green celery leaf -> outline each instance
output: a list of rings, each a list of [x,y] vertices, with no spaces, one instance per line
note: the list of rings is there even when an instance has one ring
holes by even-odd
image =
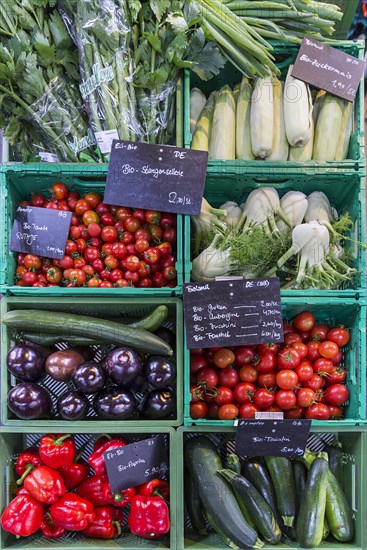
[[[62,17],[55,11],[50,14],[48,23],[52,36],[53,41],[55,44],[56,48],[66,49],[69,48],[73,48],[73,44],[71,39],[64,24]]]
[[[184,8],[183,9],[183,13],[189,27],[201,22],[201,16],[199,6],[197,2],[185,2]]]
[[[55,45],[51,45],[47,38],[40,32],[36,31],[33,36],[33,45],[38,55],[38,63],[44,67],[48,67],[55,63],[56,57],[56,49]]]
[[[162,51],[162,47],[160,39],[157,35],[153,34],[145,34],[145,37],[151,45],[157,52],[161,53]]]
[[[205,37],[202,29],[197,29],[190,37],[188,48],[186,52],[185,59],[196,62],[195,66],[192,70],[203,80],[208,80],[218,73],[225,63],[225,59],[219,51],[214,41],[212,41],[205,43]]]
[[[131,18],[133,22],[137,20],[138,16],[139,13],[142,7],[141,2],[138,0],[127,0],[127,8],[130,12]]]
[[[185,34],[178,34],[172,41],[165,52],[165,58],[171,63],[175,57],[181,58],[187,46],[187,40]]]
[[[162,19],[167,9],[168,10],[171,6],[171,1],[169,0],[150,0],[149,2],[151,9],[153,12],[159,23]]]
[[[177,12],[175,13],[170,13],[167,18],[166,21],[174,28],[176,32],[184,32],[188,29],[188,25],[182,13],[183,12]]]

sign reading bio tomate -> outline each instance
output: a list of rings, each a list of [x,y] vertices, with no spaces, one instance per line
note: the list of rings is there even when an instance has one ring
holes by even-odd
[[[291,74],[294,77],[306,82],[330,93],[351,102],[355,100],[360,81],[364,71],[365,65],[365,61],[318,41],[311,37],[306,36],[303,40]]]
[[[208,156],[207,152],[179,148],[174,146],[168,146],[113,140],[104,197],[104,203],[137,208],[152,209],[179,214],[194,215],[199,216],[204,188]]]

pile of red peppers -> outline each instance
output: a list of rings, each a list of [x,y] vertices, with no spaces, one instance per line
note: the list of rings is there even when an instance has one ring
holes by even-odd
[[[102,436],[94,442],[94,450],[85,461],[81,456],[85,450],[83,446],[78,452],[74,440],[69,434],[46,434],[41,439],[38,447],[30,447],[18,455],[15,466],[19,486],[15,498],[10,502],[1,515],[0,522],[3,529],[18,537],[26,537],[40,531],[46,539],[59,539],[69,531],[78,531],[88,538],[111,539],[122,535],[125,518],[124,508],[129,510],[127,517],[127,523],[132,534],[145,538],[155,539],[169,532],[170,527],[169,508],[167,502],[169,495],[169,484],[166,480],[154,479],[143,484],[128,488],[120,493],[112,493],[107,474],[104,458],[104,452],[124,446],[128,443],[121,437]]]

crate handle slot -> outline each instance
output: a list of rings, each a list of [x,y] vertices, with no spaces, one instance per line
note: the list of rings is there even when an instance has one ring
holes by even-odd
[[[275,184],[281,184],[286,183],[290,180],[282,178],[281,179],[277,179],[272,176],[269,175],[269,178],[262,176],[263,177],[254,178],[254,180],[256,183],[265,184],[270,184],[268,185]]]
[[[354,512],[358,512],[358,507],[357,505],[358,499],[357,490],[358,492],[357,479],[356,464],[352,464],[352,471],[351,469],[352,477],[352,509]]]
[[[355,357],[354,362],[354,364],[351,370],[351,380],[353,384],[356,384],[358,380],[359,376],[359,352],[358,347],[356,347],[354,353]]]
[[[74,183],[76,184],[80,183],[81,184],[87,185],[94,186],[101,183],[105,183],[107,174],[105,175],[100,175],[82,176],[74,179]]]

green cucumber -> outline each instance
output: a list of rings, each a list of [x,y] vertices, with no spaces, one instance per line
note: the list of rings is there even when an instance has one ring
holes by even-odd
[[[237,499],[242,499],[260,534],[267,543],[274,544],[278,544],[281,540],[282,536],[282,532],[269,505],[253,485],[243,476],[239,475],[232,471],[224,468],[220,473],[230,484],[235,493]]]
[[[215,532],[222,537],[223,542],[228,546],[234,550],[240,550],[240,547],[238,546],[233,542],[231,540],[225,533],[224,534],[216,524],[213,518],[208,511],[205,512],[207,519],[207,520],[210,525]]]
[[[5,314],[2,319],[3,323],[13,329],[27,331],[45,332],[53,334],[60,334],[64,333],[66,328],[69,334],[73,336],[80,336],[95,339],[100,339],[116,345],[120,345],[130,347],[144,353],[150,353],[158,355],[173,355],[173,350],[165,341],[145,330],[133,328],[116,322],[82,315],[33,309],[34,310],[14,310]]]
[[[335,476],[341,485],[343,485],[343,452],[341,442],[336,441],[331,444],[326,446],[324,450],[327,452],[328,456],[329,468]]]
[[[296,508],[296,491],[292,467],[292,463],[290,459],[286,457],[271,457],[265,456],[265,460],[273,485],[276,497],[277,507],[282,517],[285,526],[291,527],[295,524]]]
[[[258,539],[256,531],[247,524],[243,516],[235,496],[230,486],[218,473],[223,467],[215,445],[210,439],[204,436],[191,437],[186,443],[184,451],[185,457],[185,463],[193,479],[204,507],[220,531],[235,544],[241,548],[259,548],[264,544]]]
[[[49,334],[50,333],[40,333],[26,332],[22,334],[23,340],[32,342],[36,344],[44,345],[48,346],[58,344],[64,342],[70,343],[74,346],[91,346],[96,345],[107,344],[104,342],[78,336]]]
[[[236,454],[232,453],[230,453],[226,458],[225,462],[224,463],[225,468],[234,471],[235,473],[240,474],[241,472],[241,463],[239,458]]]
[[[298,516],[296,529],[297,539],[301,547],[306,548],[318,548],[323,540],[325,511],[326,507],[326,498],[327,478],[329,470],[327,460],[320,458],[316,458],[309,469],[306,486]]]
[[[168,316],[168,307],[165,305],[161,305],[156,307],[153,311],[148,314],[135,322],[127,323],[125,324],[133,328],[143,329],[153,333],[165,322]]]
[[[326,481],[326,517],[332,537],[341,542],[350,542],[354,537],[354,523],[352,518],[351,509],[344,492],[340,484],[329,468]]]
[[[206,522],[204,515],[204,511],[202,503],[196,487],[190,474],[187,469],[185,469],[184,477],[185,500],[187,512],[191,521],[194,531],[199,534],[203,536],[207,535]]]
[[[243,475],[253,484],[268,504],[272,510],[276,520],[281,529],[283,529],[283,521],[278,509],[275,492],[269,472],[266,465],[254,458],[246,461],[243,466]]]
[[[293,468],[293,472],[296,490],[297,504],[297,513],[299,509],[303,498],[303,496],[306,487],[307,477],[307,470],[304,464],[297,460],[292,461]]]

